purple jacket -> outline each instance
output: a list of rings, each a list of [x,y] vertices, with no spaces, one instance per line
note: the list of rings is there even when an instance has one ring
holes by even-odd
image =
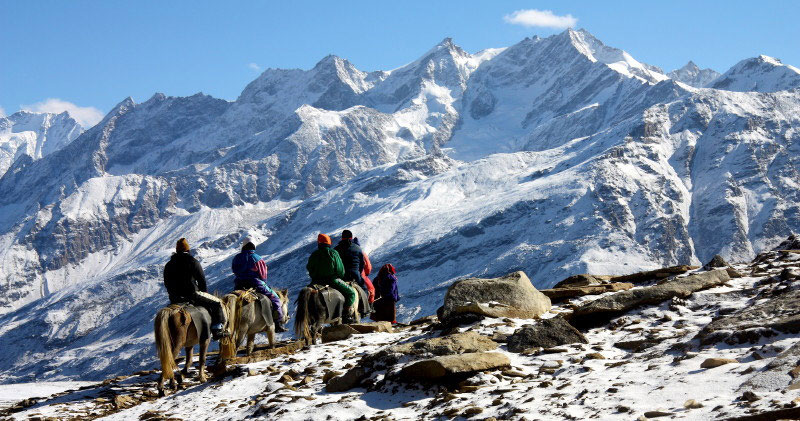
[[[377,296],[384,299],[389,299],[395,302],[398,302],[400,298],[397,283],[397,279],[395,275],[387,273],[385,273],[375,279],[374,284]]]

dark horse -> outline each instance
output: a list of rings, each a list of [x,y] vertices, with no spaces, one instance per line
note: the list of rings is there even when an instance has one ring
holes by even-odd
[[[330,287],[321,288],[305,287],[300,292],[298,297],[295,324],[295,336],[299,339],[304,339],[307,345],[312,345],[321,334],[322,327],[326,324],[340,324],[345,301],[344,296],[338,291]],[[356,322],[360,321],[359,306],[361,295],[357,288],[356,301],[353,307],[355,313],[353,318]],[[348,284],[353,287],[353,283]]]

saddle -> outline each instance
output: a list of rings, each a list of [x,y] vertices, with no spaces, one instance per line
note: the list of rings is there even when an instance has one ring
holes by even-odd
[[[257,301],[260,303],[261,313],[268,326],[274,325],[273,310],[273,306],[272,302],[268,297],[257,292],[253,289],[249,289],[245,290],[235,290],[231,293],[237,295],[239,303],[236,307],[240,309],[244,304],[248,304]]]
[[[210,329],[211,323],[211,317],[207,309],[201,306],[196,306],[188,302],[172,304],[169,307],[175,310],[187,313],[191,318],[194,324],[198,338],[201,342],[211,337],[211,333]]]
[[[329,285],[312,284],[308,286],[320,293],[325,304],[328,317],[329,320],[339,316],[335,314],[335,309],[333,304],[334,300],[331,296],[333,294],[337,294],[342,295],[339,291]],[[358,311],[361,316],[369,315],[372,311],[371,307],[368,300],[368,294],[357,283],[351,282],[344,282],[349,286],[355,290],[358,295]],[[342,296],[339,300],[343,300]]]

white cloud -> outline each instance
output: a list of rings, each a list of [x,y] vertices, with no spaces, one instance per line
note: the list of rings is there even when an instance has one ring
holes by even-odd
[[[49,98],[45,100],[34,104],[20,106],[21,110],[36,112],[60,113],[66,111],[70,114],[70,116],[85,128],[91,127],[101,121],[104,115],[102,111],[94,107],[84,107],[78,106],[70,102],[55,98]]]
[[[0,118],[5,117],[7,115],[4,108],[2,107],[0,107]]]
[[[252,62],[248,64],[248,68],[256,72],[260,72],[261,71],[261,67],[257,64]]]
[[[556,29],[564,29],[573,27],[577,24],[578,19],[569,14],[562,16],[555,15],[552,11],[548,10],[527,9],[516,11],[509,15],[504,16],[504,20],[508,23],[530,27],[540,27]]]

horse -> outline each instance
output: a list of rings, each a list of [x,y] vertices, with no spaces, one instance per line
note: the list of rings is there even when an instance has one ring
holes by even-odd
[[[202,340],[198,336],[195,323],[183,304],[173,304],[159,310],[156,315],[154,323],[155,341],[159,359],[161,363],[162,372],[157,384],[159,396],[164,396],[164,380],[170,380],[170,386],[176,391],[179,384],[183,384],[183,376],[188,376],[193,356],[193,346],[199,344],[199,382],[208,381],[205,372],[205,363],[208,347],[212,338],[206,338]],[[177,385],[174,370],[178,369],[175,359],[182,347],[185,348],[186,358],[184,369],[178,376]],[[230,335],[230,321],[225,323],[225,331]],[[226,307],[222,306],[226,320],[229,320]]]
[[[246,349],[247,355],[251,355],[254,347],[255,333],[266,332],[270,346],[270,348],[274,348],[275,340],[275,327],[272,320],[265,320],[262,310],[260,300],[249,301],[242,299],[240,295],[232,293],[224,296],[222,300],[224,305],[227,309],[228,313],[233,315],[232,337],[231,346],[231,350],[226,352],[226,354],[235,355],[245,337],[247,338],[247,342]],[[284,325],[289,321],[288,306],[288,290],[283,289],[275,291],[281,303],[281,308],[284,316],[282,321]]]
[[[320,289],[310,286],[301,289],[297,302],[295,326],[295,336],[305,341],[307,345],[313,345],[321,334],[322,327],[326,324],[340,324],[342,320],[342,313],[344,308],[345,298],[341,293],[332,287],[328,287]],[[355,323],[360,321],[359,307],[361,295],[357,289],[356,300],[353,306]],[[327,306],[323,295],[327,295],[328,301]],[[348,286],[355,287],[354,283],[348,282]]]

